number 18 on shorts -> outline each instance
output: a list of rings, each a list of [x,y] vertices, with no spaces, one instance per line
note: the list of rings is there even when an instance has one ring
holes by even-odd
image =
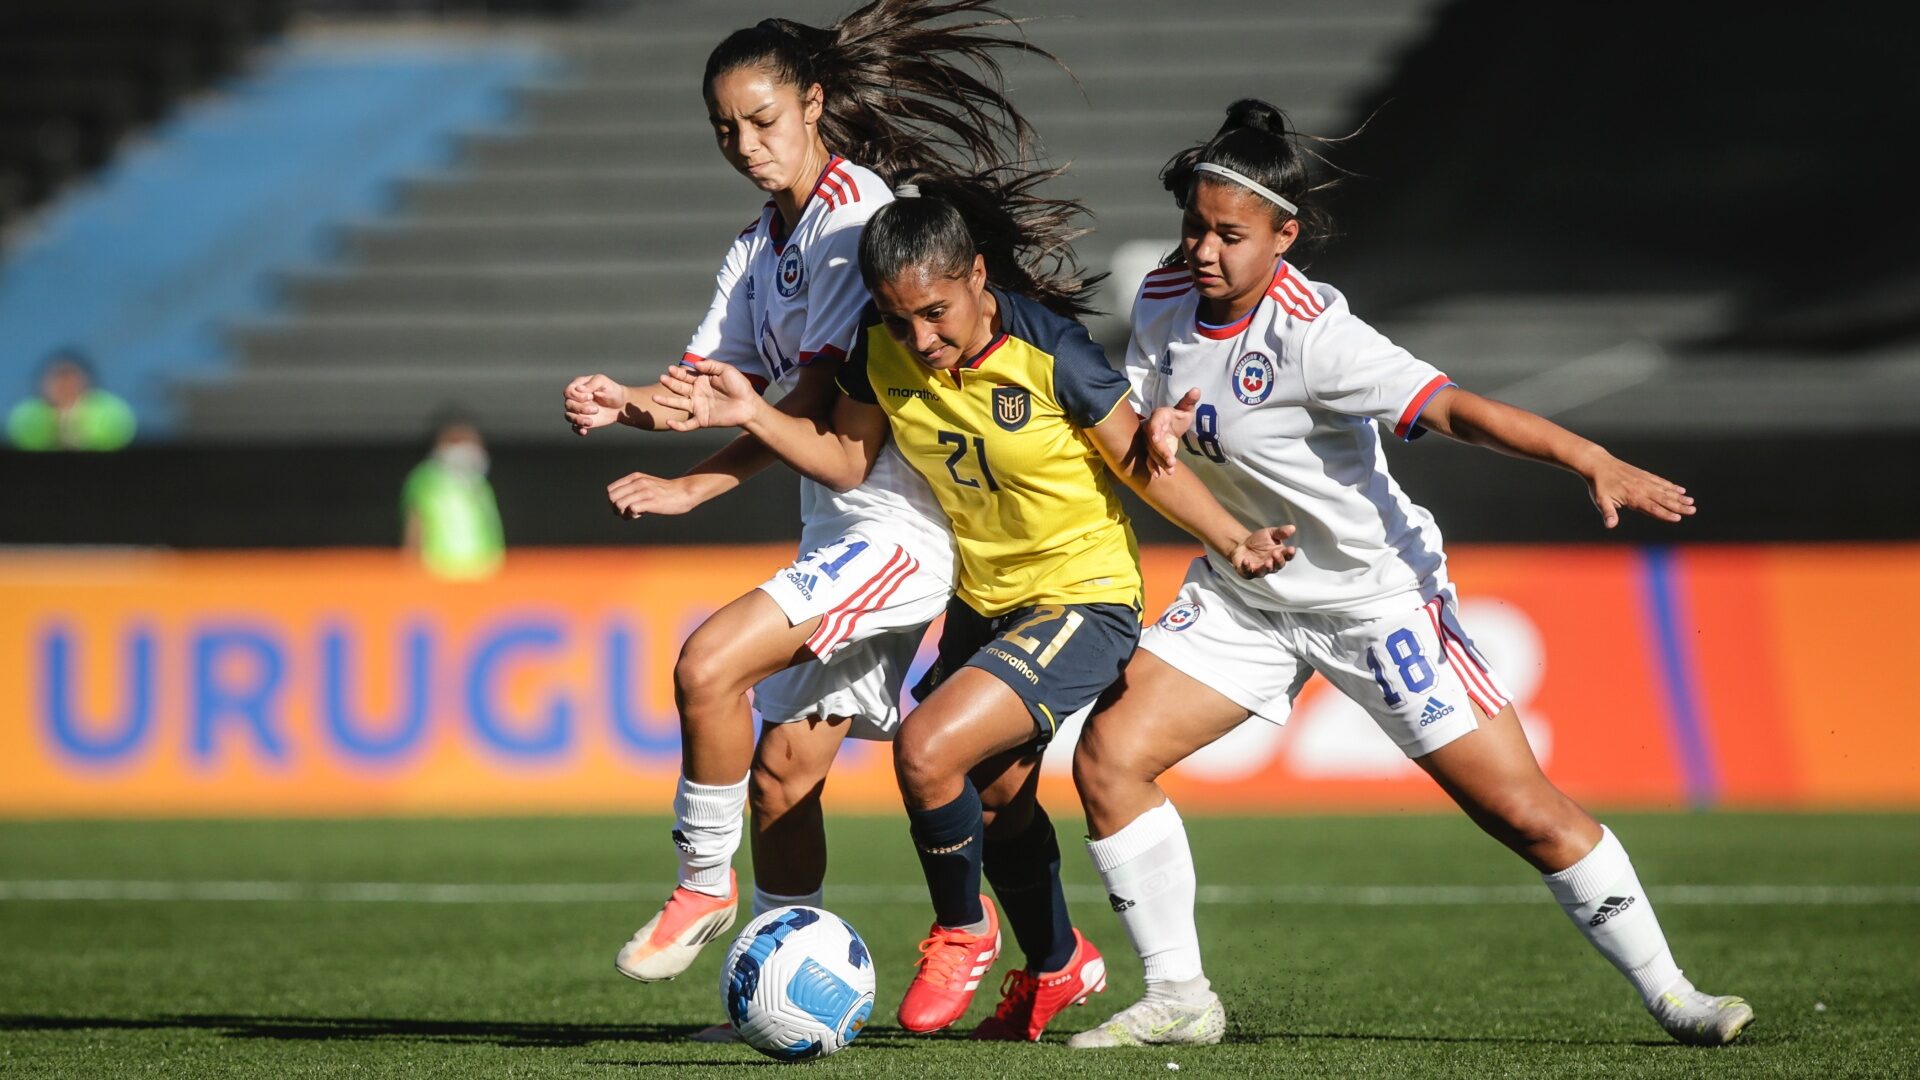
[[[1362,707],[1409,758],[1420,757],[1477,728],[1474,706],[1490,717],[1506,706],[1509,697],[1457,620],[1449,592],[1425,601],[1410,593],[1405,613],[1366,619],[1335,613],[1278,612],[1256,608],[1215,586],[1210,570],[1196,566],[1175,601],[1142,638],[1141,647],[1260,718],[1283,724],[1303,684],[1317,670],[1346,696]]]

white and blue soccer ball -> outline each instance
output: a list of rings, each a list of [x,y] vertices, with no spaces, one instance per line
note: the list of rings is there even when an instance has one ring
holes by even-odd
[[[828,911],[806,906],[788,906],[772,910],[751,921],[735,940],[719,973],[722,1000],[733,1027],[744,1043],[778,1060],[799,1061],[830,1055],[852,1042],[864,1026],[874,1004],[876,975],[865,943],[849,923]]]

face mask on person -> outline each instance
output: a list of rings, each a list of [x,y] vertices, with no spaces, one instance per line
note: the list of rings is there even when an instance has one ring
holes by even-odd
[[[435,453],[435,460],[449,470],[480,475],[486,474],[490,464],[487,452],[475,443],[462,441],[449,444],[438,448]]]

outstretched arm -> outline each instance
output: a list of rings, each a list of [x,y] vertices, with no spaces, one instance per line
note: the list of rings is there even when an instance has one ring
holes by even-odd
[[[685,416],[655,404],[653,398],[660,388],[658,382],[641,386],[627,386],[603,374],[577,377],[567,384],[563,396],[564,417],[576,434],[583,436],[598,428],[621,424],[643,430],[667,430],[669,420]]]
[[[1186,466],[1174,460],[1164,467],[1149,462],[1146,432],[1133,408],[1124,401],[1088,433],[1112,471],[1154,509],[1229,560],[1244,578],[1260,577],[1280,569],[1297,551],[1285,542],[1295,531],[1291,525],[1250,530],[1230,515]]]
[[[829,423],[816,418],[790,415],[764,401],[736,368],[716,361],[703,361],[667,372],[657,399],[662,406],[684,412],[687,419],[671,421],[669,426],[684,432],[704,427],[741,427],[799,473],[837,491],[847,491],[863,482],[889,433],[883,409],[840,395],[834,402]]]
[[[649,514],[680,515],[732,490],[779,459],[757,437],[744,433],[682,475],[671,479],[637,471],[620,478],[608,486],[609,499],[616,514],[633,520]],[[836,395],[828,365],[804,369],[794,386],[774,407],[785,414],[815,420],[825,417]],[[672,419],[685,420],[686,412],[655,405],[658,410]],[[645,389],[654,394],[665,392],[657,383]]]
[[[1589,494],[1609,530],[1617,526],[1622,508],[1669,522],[1678,522],[1696,512],[1693,498],[1679,485],[1614,458],[1605,448],[1535,414],[1452,386],[1437,392],[1419,415],[1419,425],[1460,441],[1490,448],[1509,455],[1555,465],[1580,475],[1588,484]]]

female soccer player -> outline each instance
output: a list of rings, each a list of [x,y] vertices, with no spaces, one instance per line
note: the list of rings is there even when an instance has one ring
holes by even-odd
[[[927,624],[942,611],[951,590],[952,537],[926,483],[889,450],[862,483],[837,492],[803,481],[801,558],[708,619],[685,643],[673,675],[683,734],[683,769],[675,802],[679,884],[659,913],[618,952],[617,970],[640,981],[673,978],[734,921],[738,897],[730,864],[739,843],[743,803],[753,802],[756,913],[789,903],[820,904],[826,856],[818,796],[843,737],[888,739],[898,720],[898,691]],[[736,365],[757,388],[776,382],[789,391],[779,406],[801,416],[820,411],[831,398],[833,371],[851,343],[867,296],[855,267],[860,230],[892,196],[880,175],[956,162],[990,163],[1027,145],[1030,129],[991,79],[997,49],[1044,52],[987,31],[997,20],[929,25],[933,19],[983,8],[982,1],[878,0],[823,29],[774,18],[728,36],[710,55],[702,84],[722,156],[768,198],[757,219],[736,237],[719,269],[714,300],[686,350],[687,362],[708,358]],[[609,486],[610,500],[624,516],[683,512],[730,489],[774,459],[755,440],[743,437],[677,481],[634,473]],[[581,433],[617,422],[657,431],[674,415],[655,406],[653,387],[629,388],[599,374],[574,380],[565,393],[566,418]],[[756,748],[748,694],[770,726]]]
[[[1429,514],[1403,494],[1386,469],[1375,421],[1409,440],[1425,430],[1569,469],[1582,477],[1608,528],[1628,509],[1674,523],[1695,511],[1683,488],[1612,458],[1603,448],[1532,414],[1467,392],[1357,319],[1338,290],[1307,279],[1283,257],[1318,222],[1303,156],[1278,110],[1260,101],[1240,101],[1215,137],[1172,158],[1161,178],[1184,212],[1179,256],[1145,280],[1133,311],[1127,373],[1147,410],[1154,468],[1168,468],[1178,451],[1239,521],[1295,521],[1300,558],[1283,574],[1245,582],[1215,556],[1195,560],[1176,601],[1146,634],[1119,687],[1091,720],[1075,754],[1075,777],[1089,818],[1090,855],[1146,968],[1147,997],[1070,1042],[1079,1047],[1219,1041],[1225,1014],[1203,975],[1193,912],[1196,882],[1182,820],[1155,781],[1162,772],[1255,715],[1281,722],[1306,678],[1316,670],[1354,701],[1482,827],[1539,870],[1548,889],[1591,943],[1627,976],[1660,1024],[1681,1041],[1716,1045],[1733,1039],[1753,1015],[1742,999],[1701,994],[1681,975],[1621,842],[1544,778],[1499,681],[1458,620],[1438,530]]]
[[[839,490],[859,484],[892,443],[930,483],[960,545],[959,588],[941,641],[938,685],[904,724],[896,745],[896,769],[936,916],[898,1015],[910,1031],[932,1031],[957,1021],[1000,950],[999,914],[978,890],[982,874],[992,883],[1027,958],[1026,970],[1008,973],[999,1009],[974,1032],[976,1038],[1034,1040],[1058,1011],[1104,987],[1104,961],[1071,924],[1061,890],[1055,830],[1035,799],[1039,756],[1062,720],[1091,702],[1118,675],[1138,638],[1141,592],[1136,545],[1107,473],[1117,474],[1159,510],[1206,542],[1237,574],[1267,574],[1285,563],[1287,530],[1239,526],[1181,466],[1149,479],[1137,452],[1138,417],[1127,403],[1128,385],[1072,316],[1084,312],[1080,282],[1065,263],[1041,261],[1065,253],[1073,204],[1030,195],[1042,173],[926,180],[898,189],[900,198],[874,214],[860,243],[860,268],[875,302],[841,374],[831,433],[767,407],[738,370],[707,360],[668,375],[662,404],[691,414],[685,425],[741,425],[804,474]]]

